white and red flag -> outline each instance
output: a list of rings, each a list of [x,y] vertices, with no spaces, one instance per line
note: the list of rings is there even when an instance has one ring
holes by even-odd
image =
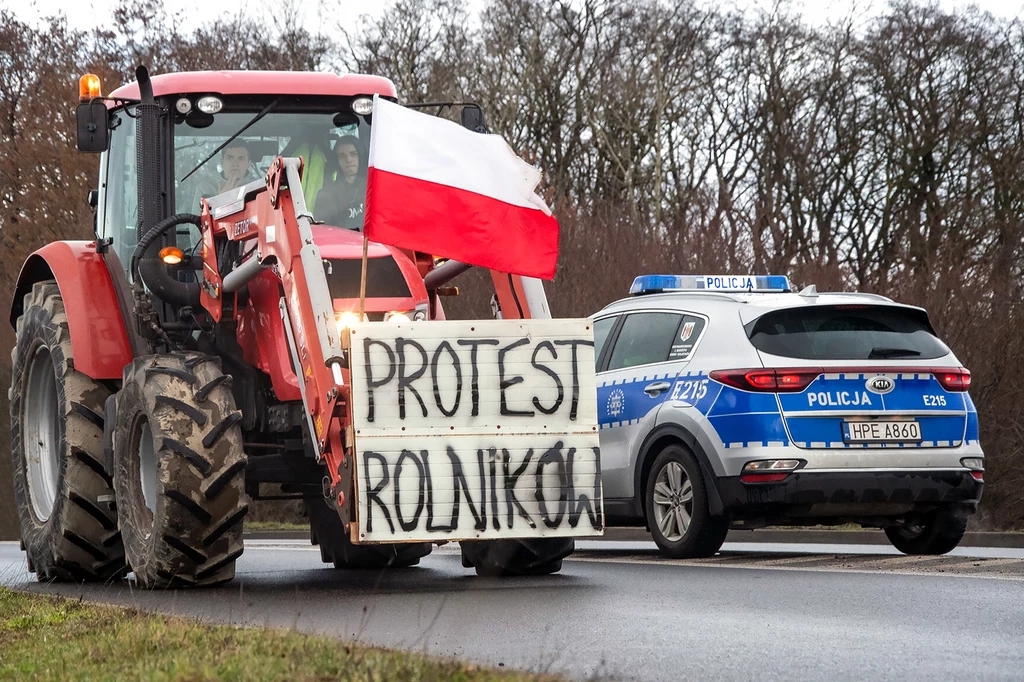
[[[407,248],[503,272],[548,279],[554,276],[558,254],[559,226],[546,204],[534,191],[542,176],[538,170],[517,156],[500,135],[476,133],[445,119],[412,110],[374,96],[364,231],[371,241]]]

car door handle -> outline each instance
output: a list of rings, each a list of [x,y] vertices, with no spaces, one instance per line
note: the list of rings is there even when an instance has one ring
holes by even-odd
[[[666,391],[671,387],[671,384],[667,382],[658,382],[647,385],[643,390],[647,394],[653,398]]]

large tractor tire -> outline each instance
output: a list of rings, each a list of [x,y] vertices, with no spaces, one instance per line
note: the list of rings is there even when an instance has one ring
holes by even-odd
[[[336,569],[366,569],[401,568],[414,566],[433,549],[431,543],[380,544],[376,545],[357,545],[351,542],[336,511],[330,508],[324,499],[306,500],[306,507],[310,522],[311,544],[319,546],[323,563],[333,564]]]
[[[575,545],[573,538],[540,538],[536,539],[519,539],[461,542],[462,563],[465,568],[475,568],[477,575],[489,577],[506,576],[536,576],[556,573],[561,570],[562,560],[574,551]]]
[[[74,360],[65,310],[57,284],[51,280],[36,283],[23,300],[24,312],[17,322],[17,340],[12,353],[12,384],[10,389],[11,441],[15,498],[19,514],[22,544],[27,556],[29,569],[41,581],[69,581],[106,580],[120,576],[124,569],[124,552],[115,514],[110,474],[104,467],[102,439],[107,388],[74,369]]]
[[[117,397],[117,420],[113,436],[117,509],[128,561],[138,584],[147,588],[220,584],[234,577],[236,559],[243,553],[242,522],[248,508],[244,488],[245,459],[240,428],[241,413],[236,410],[228,376],[222,373],[218,359],[197,353],[180,352],[137,358],[125,371],[122,390]]]

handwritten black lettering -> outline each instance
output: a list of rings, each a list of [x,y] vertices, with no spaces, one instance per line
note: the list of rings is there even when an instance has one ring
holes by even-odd
[[[581,517],[581,512],[585,511],[592,527],[597,528],[602,526],[601,488],[599,447],[592,448],[595,459],[596,470],[594,476],[594,485],[593,498],[587,496],[585,492],[577,496],[574,487],[574,472],[575,448],[570,449],[566,461],[566,473],[569,486],[569,523],[572,528],[576,528]]]
[[[433,485],[430,471],[429,458],[429,452],[422,449],[420,454],[424,467],[424,476],[426,480],[426,509],[427,513],[426,528],[427,532],[452,532],[457,526],[457,514],[453,513],[451,524],[447,526],[439,525],[434,525],[433,489]],[[455,493],[457,501],[458,492],[456,489]]]
[[[412,382],[422,377],[427,368],[428,357],[424,347],[414,340],[400,337],[396,339],[396,350],[398,358],[398,393],[399,417],[404,420],[406,416],[405,392],[407,388],[418,401],[421,408],[423,417],[428,417],[428,411],[424,402],[418,391],[412,386]],[[405,350],[406,345],[413,348],[421,355],[420,365],[413,373],[407,373]]]
[[[363,480],[367,532],[373,532],[374,517],[382,512],[391,534],[421,530],[431,533],[465,533],[468,529],[462,515],[463,503],[468,506],[473,528],[478,532],[528,527],[535,531],[541,522],[546,528],[577,527],[582,523],[596,529],[604,527],[598,447],[583,451],[560,439],[546,450],[527,449],[520,461],[506,448],[494,446],[458,452],[453,445],[446,446],[450,471],[437,481],[436,467],[431,468],[430,451],[402,449],[395,460],[387,460],[383,453],[363,452]],[[448,524],[438,523],[439,513],[435,506],[435,489],[440,479],[444,491],[452,490],[451,516]],[[537,503],[539,522],[517,497],[517,489],[525,481],[530,481],[530,493]],[[477,469],[471,480],[466,471],[475,450]],[[370,474],[370,464],[381,464],[383,472]],[[594,459],[581,460],[578,455],[592,452]]]
[[[536,525],[521,503],[515,496],[515,488],[519,479],[526,470],[535,452],[530,448],[520,466],[510,473],[511,456],[507,449],[503,449],[503,467],[505,496],[507,507],[508,521],[507,525],[511,530],[514,521],[513,510],[513,504],[520,517],[524,518],[531,529],[535,529]]]
[[[546,349],[550,353],[553,360],[557,360],[557,353],[550,341],[543,341],[535,347],[531,359],[531,363],[534,368],[548,375],[554,381],[557,391],[557,398],[553,405],[549,408],[545,408],[536,396],[532,400],[534,406],[537,410],[546,415],[552,415],[557,411],[563,402],[564,398],[564,387],[557,373],[545,365],[538,363],[538,354],[542,349]]]
[[[465,494],[467,504],[474,519],[476,530],[486,530],[487,525],[485,496],[486,492],[482,455],[479,457],[481,486],[480,508],[478,512],[470,493],[469,488],[462,466],[461,458],[450,445],[446,450],[452,466],[454,488],[453,492],[452,527],[458,527],[460,500],[460,489]]]
[[[571,486],[571,481],[567,482],[566,469],[566,463],[562,453],[563,443],[559,440],[555,445],[544,453],[538,462],[536,470],[536,477],[535,498],[539,504],[539,509],[542,521],[550,528],[557,528],[561,523],[565,515],[568,499],[568,487]],[[559,487],[560,491],[557,515],[553,518],[549,515],[544,492],[543,478],[544,466],[549,464],[555,465],[557,474],[559,478]]]
[[[497,448],[491,446],[488,450],[488,455],[490,478],[490,495],[491,503],[492,523],[494,530],[500,530],[498,503],[496,488],[497,471],[496,470]]]
[[[462,379],[461,364],[458,355],[448,341],[443,341],[435,350],[431,359],[431,371],[433,392],[436,406],[446,417],[453,417],[458,410],[461,401]],[[441,398],[438,380],[438,364],[442,352],[447,352],[451,359],[456,378],[455,396],[454,403],[450,410],[446,409]]]
[[[478,350],[479,346],[484,345],[499,345],[499,341],[495,339],[470,339],[468,340],[458,340],[457,344],[461,346],[466,346],[471,348],[471,401],[472,405],[471,416],[479,416],[479,383]]]
[[[425,473],[423,465],[418,457],[411,451],[403,449],[396,463],[393,478],[395,515],[402,530],[407,532],[414,530],[417,526],[425,505]],[[403,519],[400,489],[401,476],[403,464],[407,459],[411,460],[417,469],[418,477],[418,498],[416,510],[411,520]]]
[[[571,346],[571,351],[572,373],[573,385],[570,414],[570,420],[574,421],[577,419],[579,396],[580,389],[579,382],[579,371],[578,354],[577,350],[579,346],[588,346],[593,347],[593,342],[579,339],[565,340],[555,341],[555,345],[563,346],[566,345]]]
[[[364,480],[367,501],[366,512],[367,516],[366,523],[367,532],[373,532],[373,505],[374,501],[381,509],[392,533],[394,533],[395,529],[387,506],[380,496],[382,490],[387,486],[390,477],[387,460],[382,454],[364,450],[363,459]],[[371,486],[370,473],[370,463],[371,459],[379,462],[382,466],[383,476],[375,486]]]
[[[511,387],[524,381],[522,376],[516,375],[507,379],[505,377],[505,355],[516,348],[530,343],[530,339],[522,338],[500,349],[498,353],[499,385],[500,389],[500,414],[503,416],[533,416],[535,413],[531,411],[511,410],[507,407],[506,398],[506,390]]]
[[[372,423],[374,419],[374,389],[384,386],[394,378],[395,372],[395,356],[390,347],[386,342],[374,339],[364,338],[363,343],[364,365],[367,384],[367,421]],[[383,380],[374,381],[370,349],[375,345],[383,348],[388,357],[388,374]]]

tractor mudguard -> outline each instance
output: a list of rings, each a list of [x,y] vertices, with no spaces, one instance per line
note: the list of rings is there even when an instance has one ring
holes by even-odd
[[[132,352],[113,283],[104,259],[96,250],[96,243],[85,241],[57,241],[42,247],[27,258],[18,278],[10,313],[10,323],[14,326],[22,312],[23,298],[35,282],[51,279],[56,280],[66,311],[74,358],[75,369],[96,380],[121,379],[124,367],[132,361]]]

